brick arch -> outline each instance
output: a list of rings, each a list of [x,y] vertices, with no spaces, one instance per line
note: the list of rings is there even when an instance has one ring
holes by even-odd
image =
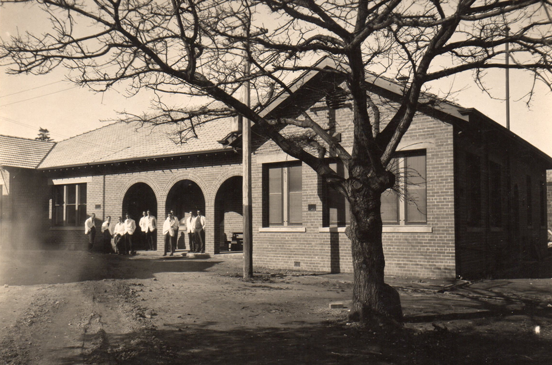
[[[122,214],[129,213],[134,220],[138,221],[142,215],[141,212],[147,210],[145,209],[151,210],[153,215],[158,215],[160,207],[158,194],[156,194],[155,188],[146,182],[142,181],[136,181],[131,184],[126,186],[121,195],[122,199],[119,200],[119,206],[122,210]],[[142,184],[148,187],[147,196],[141,195],[146,192],[142,190],[135,191],[134,189],[131,195],[131,189],[138,184]],[[156,201],[149,200],[153,198]]]
[[[222,185],[223,184],[229,179],[233,177],[242,177],[242,169],[240,165],[239,168],[233,169],[218,177],[211,186],[211,187],[208,192],[208,196],[213,198],[213,202],[216,197],[216,195],[220,189]],[[234,170],[239,170],[237,171]]]
[[[120,202],[122,205],[122,201],[124,196],[132,186],[138,183],[143,183],[149,186],[153,191],[158,202],[161,196],[160,194],[161,190],[157,183],[149,177],[145,176],[136,176],[125,181],[125,185],[121,189],[123,197]],[[126,174],[125,177],[126,179]]]
[[[194,172],[186,171],[187,172],[182,172],[174,174],[167,182],[162,189],[165,200],[169,192],[174,185],[180,181],[185,180],[189,180],[197,184],[202,191],[206,200],[207,205],[207,197],[206,192],[208,191],[207,186],[208,186],[204,179],[198,174]]]
[[[132,179],[132,181],[126,182],[122,189],[122,194],[119,194],[119,198],[117,206],[124,210],[125,200],[131,188],[137,184],[143,184],[149,187],[154,197],[156,202],[155,211],[158,214],[160,206],[160,201],[159,187],[153,182],[149,179],[145,178],[139,178],[137,179]],[[141,215],[134,214],[132,218],[136,220],[140,219]],[[148,209],[152,209],[149,206]]]

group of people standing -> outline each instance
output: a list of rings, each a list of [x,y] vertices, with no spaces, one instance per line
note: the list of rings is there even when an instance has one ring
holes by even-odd
[[[190,212],[189,216],[179,221],[172,210],[168,214],[163,226],[163,236],[165,237],[164,256],[168,253],[172,256],[176,250],[178,237],[179,227],[183,225],[188,236],[189,252],[205,253],[205,227],[206,221],[200,210]],[[120,216],[116,225],[112,225],[110,216],[107,216],[105,221],[101,224],[102,244],[102,251],[110,253],[114,252],[120,255],[132,255],[136,254],[133,240],[133,236],[137,227],[135,222],[127,213],[124,220]],[[142,241],[145,242],[146,250],[156,250],[156,230],[157,222],[155,217],[148,210],[143,212],[143,215],[139,222]],[[92,249],[95,239],[96,234],[95,219],[95,215],[93,212],[84,224],[85,228],[85,233],[88,237],[88,241],[89,249]]]
[[[170,256],[173,256],[177,246],[179,228],[181,225],[185,227],[185,230],[188,236],[189,252],[204,253],[205,251],[205,227],[206,221],[200,210],[197,210],[195,215],[193,211],[190,211],[189,216],[179,221],[172,210],[168,214],[163,226],[163,235],[165,239],[164,253],[163,256],[166,256],[170,251]]]

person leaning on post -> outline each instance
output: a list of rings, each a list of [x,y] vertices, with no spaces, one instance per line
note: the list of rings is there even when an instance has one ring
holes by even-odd
[[[103,251],[106,253],[111,253],[112,249],[111,244],[111,240],[113,233],[113,227],[111,224],[111,217],[107,216],[101,227],[101,231],[103,240]]]
[[[95,239],[96,234],[95,219],[95,214],[91,213],[90,217],[86,220],[84,224],[85,228],[85,233],[88,237],[88,248],[90,251],[93,247]]]
[[[148,224],[146,234],[146,239],[150,250],[155,250],[156,248],[155,242],[156,238],[156,223],[157,225],[156,218],[152,215],[151,215],[149,210],[147,210],[146,215],[148,220]]]

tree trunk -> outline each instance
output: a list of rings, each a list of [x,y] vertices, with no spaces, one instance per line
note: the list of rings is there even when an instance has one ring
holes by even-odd
[[[386,171],[384,176],[365,178],[365,182],[353,188],[354,201],[351,202],[351,220],[348,235],[351,241],[354,272],[353,306],[350,317],[351,320],[366,323],[388,321],[402,322],[403,317],[400,299],[398,292],[384,282],[384,272],[385,262],[382,244],[381,193],[394,184],[394,175]]]

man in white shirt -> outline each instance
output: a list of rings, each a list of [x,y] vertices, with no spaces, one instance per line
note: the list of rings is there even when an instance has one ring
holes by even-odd
[[[200,210],[197,210],[197,213],[193,220],[192,224],[194,231],[194,238],[195,242],[196,250],[195,252],[204,253],[205,251],[205,235],[204,228],[205,230],[206,221],[205,217],[202,215]]]
[[[130,218],[129,214],[127,212],[126,217],[126,218],[124,222],[124,254],[130,254],[134,256],[135,252],[133,249],[133,245],[132,238],[134,231],[135,233],[136,225],[134,220]]]
[[[194,239],[194,231],[193,227],[194,215],[192,211],[190,211],[188,216],[185,221],[187,236],[188,234],[189,248],[189,252],[196,252],[196,247]]]
[[[168,213],[167,218],[163,225],[163,234],[165,238],[164,252],[163,256],[166,256],[170,250],[170,256],[173,256],[175,249],[174,242],[174,238],[176,234],[176,230],[178,226],[178,222],[171,213]]]
[[[86,220],[84,224],[85,228],[85,234],[88,235],[88,248],[90,251],[93,247],[95,239],[96,234],[95,221],[95,214],[91,213],[90,217]]]
[[[125,243],[122,239],[125,233],[124,222],[123,224],[122,217],[118,217],[118,222],[115,226],[115,227],[113,231],[114,240],[113,238],[114,246],[114,250],[117,254],[122,255],[124,250],[121,246]]]
[[[148,218],[146,214],[146,211],[143,211],[143,214],[139,221],[140,235],[141,246],[145,247],[146,252],[147,251],[149,247],[149,245],[147,241]]]
[[[156,249],[155,245],[156,237],[156,218],[152,215],[150,215],[150,211],[148,209],[147,213],[148,223],[146,234],[146,236],[149,247],[150,250],[154,250]]]
[[[103,242],[103,246],[102,248],[105,253],[111,253],[111,240],[113,233],[113,228],[111,224],[111,217],[107,216],[101,227],[101,230]]]

